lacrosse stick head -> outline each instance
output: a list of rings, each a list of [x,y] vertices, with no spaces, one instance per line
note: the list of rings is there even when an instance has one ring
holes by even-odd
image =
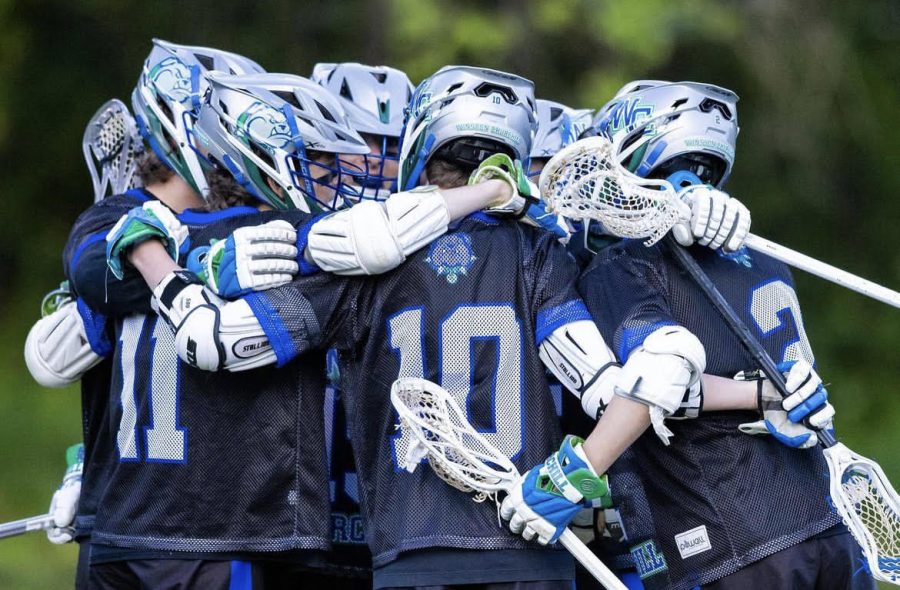
[[[394,382],[391,391],[391,401],[400,418],[400,427],[415,440],[405,458],[405,468],[412,472],[423,458],[427,458],[434,472],[448,484],[464,492],[476,492],[479,501],[489,497],[496,497],[497,492],[508,489],[520,476],[513,462],[476,431],[468,421],[465,413],[450,392],[427,380],[416,378],[403,378]]]
[[[679,221],[685,216],[685,207],[677,197],[674,189],[668,181],[641,178],[627,171],[615,160],[615,146],[604,137],[596,136],[580,140],[564,148],[549,160],[540,177],[539,186],[542,197],[554,211],[563,216],[578,220],[594,220],[600,222],[605,233],[624,238],[646,238],[646,244],[651,245],[660,239]]]
[[[95,203],[108,196],[122,193],[138,184],[135,175],[137,158],[143,150],[143,144],[134,119],[125,104],[117,99],[112,99],[101,106],[88,122],[83,138],[83,152],[92,180]]]
[[[853,452],[840,442],[824,451],[830,473],[831,497],[836,508],[862,549],[873,577],[879,580],[900,585],[900,498],[878,464]]]

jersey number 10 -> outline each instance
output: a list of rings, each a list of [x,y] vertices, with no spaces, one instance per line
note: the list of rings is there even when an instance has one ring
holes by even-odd
[[[441,321],[439,329],[438,358],[440,385],[449,391],[462,408],[466,409],[469,421],[475,424],[494,424],[491,429],[480,429],[489,442],[514,459],[523,448],[522,345],[522,327],[511,304],[470,304],[459,306]],[[404,310],[388,318],[389,345],[399,354],[399,377],[424,377],[426,373],[424,308],[418,307]],[[477,370],[474,366],[474,345],[479,342],[492,343],[496,354],[496,372],[493,376],[491,407],[494,416],[484,416],[485,404],[474,404],[473,385]],[[413,438],[402,431],[393,439],[395,467],[398,471]]]

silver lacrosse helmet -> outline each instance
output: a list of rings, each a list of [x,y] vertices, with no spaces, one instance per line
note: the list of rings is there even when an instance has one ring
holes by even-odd
[[[494,153],[503,152],[527,165],[536,126],[534,86],[531,81],[519,76],[490,69],[466,66],[445,66],[418,86],[408,106],[400,155],[399,187],[404,191],[416,186],[427,162],[436,155],[474,169],[484,159]]]
[[[666,178],[671,174],[684,170],[692,171],[703,183],[719,188],[727,181],[734,163],[736,139],[739,131],[736,106],[739,97],[731,91],[714,85],[691,82],[669,82],[654,80],[644,80],[627,83],[613,99],[599,110],[586,135],[605,135],[615,145],[618,159],[628,170],[642,177]]]
[[[308,212],[337,209],[344,205],[344,197],[356,191],[345,186],[347,179],[364,172],[339,158],[343,154],[364,154],[370,151],[364,140],[349,125],[346,114],[337,100],[329,91],[305,78],[287,74],[260,74],[241,76],[209,74],[210,93],[207,102],[201,107],[199,119],[194,129],[195,143],[210,163],[227,169],[245,189],[263,202],[277,209],[297,209]]]
[[[83,135],[83,152],[92,181],[95,203],[109,196],[120,194],[140,184],[136,176],[137,159],[144,148],[135,120],[124,103],[118,99],[111,99],[102,105],[90,119]]]
[[[403,126],[404,111],[412,95],[413,87],[407,75],[402,71],[384,66],[370,66],[357,63],[319,63],[314,68],[310,79],[325,87],[340,98],[343,107],[348,115],[351,127],[362,135],[372,150],[370,154],[356,157],[360,166],[366,170],[367,174],[356,179],[359,190],[359,198],[381,200],[387,198],[396,188],[400,138]]]
[[[206,73],[216,71],[231,74],[263,73],[264,69],[252,60],[234,53],[203,47],[180,45],[153,38],[153,47],[144,65],[132,97],[132,107],[141,134],[160,159],[202,195],[207,192],[207,185],[200,157],[191,144],[190,132],[208,89],[205,77]]]
[[[589,109],[574,109],[557,102],[537,98],[536,102],[537,128],[530,155],[532,165],[529,174],[534,177],[539,174],[544,163],[564,147],[574,142],[587,129],[591,122],[593,112]]]

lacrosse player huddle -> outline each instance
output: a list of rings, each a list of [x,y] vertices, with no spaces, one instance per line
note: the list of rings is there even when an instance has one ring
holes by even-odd
[[[828,500],[827,468],[816,434],[832,428],[834,412],[817,373],[788,267],[743,245],[750,229],[750,212],[722,190],[733,168],[738,127],[735,94],[710,84],[639,81],[628,84],[595,114],[536,98],[533,82],[513,74],[469,66],[445,66],[414,88],[403,71],[350,63],[318,63],[311,77],[269,73],[246,56],[155,40],[132,95],[132,117],[122,103],[110,103],[90,122],[85,146],[98,199],[76,220],[63,255],[69,290],[29,333],[25,359],[38,382],[55,388],[81,380],[85,439],[53,500],[51,541],[80,543],[78,588],[365,588],[451,587],[569,589],[576,579],[575,560],[555,543],[572,523],[597,556],[630,588],[874,588],[858,547]],[[679,188],[673,240],[622,240],[601,223],[562,218],[545,202],[536,183],[545,164],[581,137],[611,142],[617,163],[637,178],[669,180]],[[428,468],[419,442],[399,423],[390,392],[399,378],[452,398],[474,430],[523,474],[497,502],[509,529],[498,527],[497,511],[478,504]],[[783,398],[672,256],[687,247],[783,371],[788,397]],[[578,575],[578,587],[598,587],[592,578]]]

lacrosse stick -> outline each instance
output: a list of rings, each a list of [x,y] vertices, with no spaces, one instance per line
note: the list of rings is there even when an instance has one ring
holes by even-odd
[[[45,530],[49,530],[55,526],[53,517],[49,514],[37,516],[0,524],[0,539],[19,535],[34,531]]]
[[[648,182],[624,171],[615,163],[610,143],[602,138],[590,138],[580,151],[569,149],[570,165],[562,152],[549,162],[541,178],[542,193],[562,208],[582,217],[598,220],[608,232],[621,237],[646,238],[651,244],[667,233],[671,225],[665,225],[672,216],[674,188],[658,189],[660,181]],[[863,550],[871,573],[876,579],[900,585],[900,498],[878,464],[855,453],[837,440],[831,432],[820,430],[817,434],[829,469],[830,493],[833,504]],[[670,236],[668,242],[675,257],[701,288],[706,296],[783,397],[788,395],[783,376],[769,356],[694,259]],[[661,195],[654,198],[653,191]]]
[[[413,471],[423,458],[427,458],[432,469],[444,482],[464,492],[476,492],[476,501],[484,501],[487,497],[496,500],[499,492],[508,490],[517,483],[519,472],[511,460],[479,434],[466,419],[466,415],[448,391],[429,381],[417,378],[404,378],[394,382],[391,391],[391,401],[400,418],[400,428],[412,436],[413,441],[404,460],[406,470]],[[560,543],[606,588],[612,590],[626,590],[625,586],[577,537],[572,531],[567,529],[559,538]]]
[[[89,121],[83,137],[83,152],[91,176],[94,192],[94,203],[108,196],[119,194],[138,185],[135,176],[137,157],[144,148],[134,120],[124,103],[117,99],[111,99],[98,110]]]
[[[677,223],[682,220],[681,204],[672,185],[666,181],[640,178],[624,169],[616,160],[614,146],[607,139],[598,136],[580,140],[563,149],[548,162],[541,175],[540,182],[541,195],[555,212],[574,219],[591,219],[600,221],[609,235],[630,238],[646,238],[649,246],[660,239]],[[784,263],[900,309],[900,293],[887,288],[753,234],[749,234],[744,243],[747,247],[770,256]]]

